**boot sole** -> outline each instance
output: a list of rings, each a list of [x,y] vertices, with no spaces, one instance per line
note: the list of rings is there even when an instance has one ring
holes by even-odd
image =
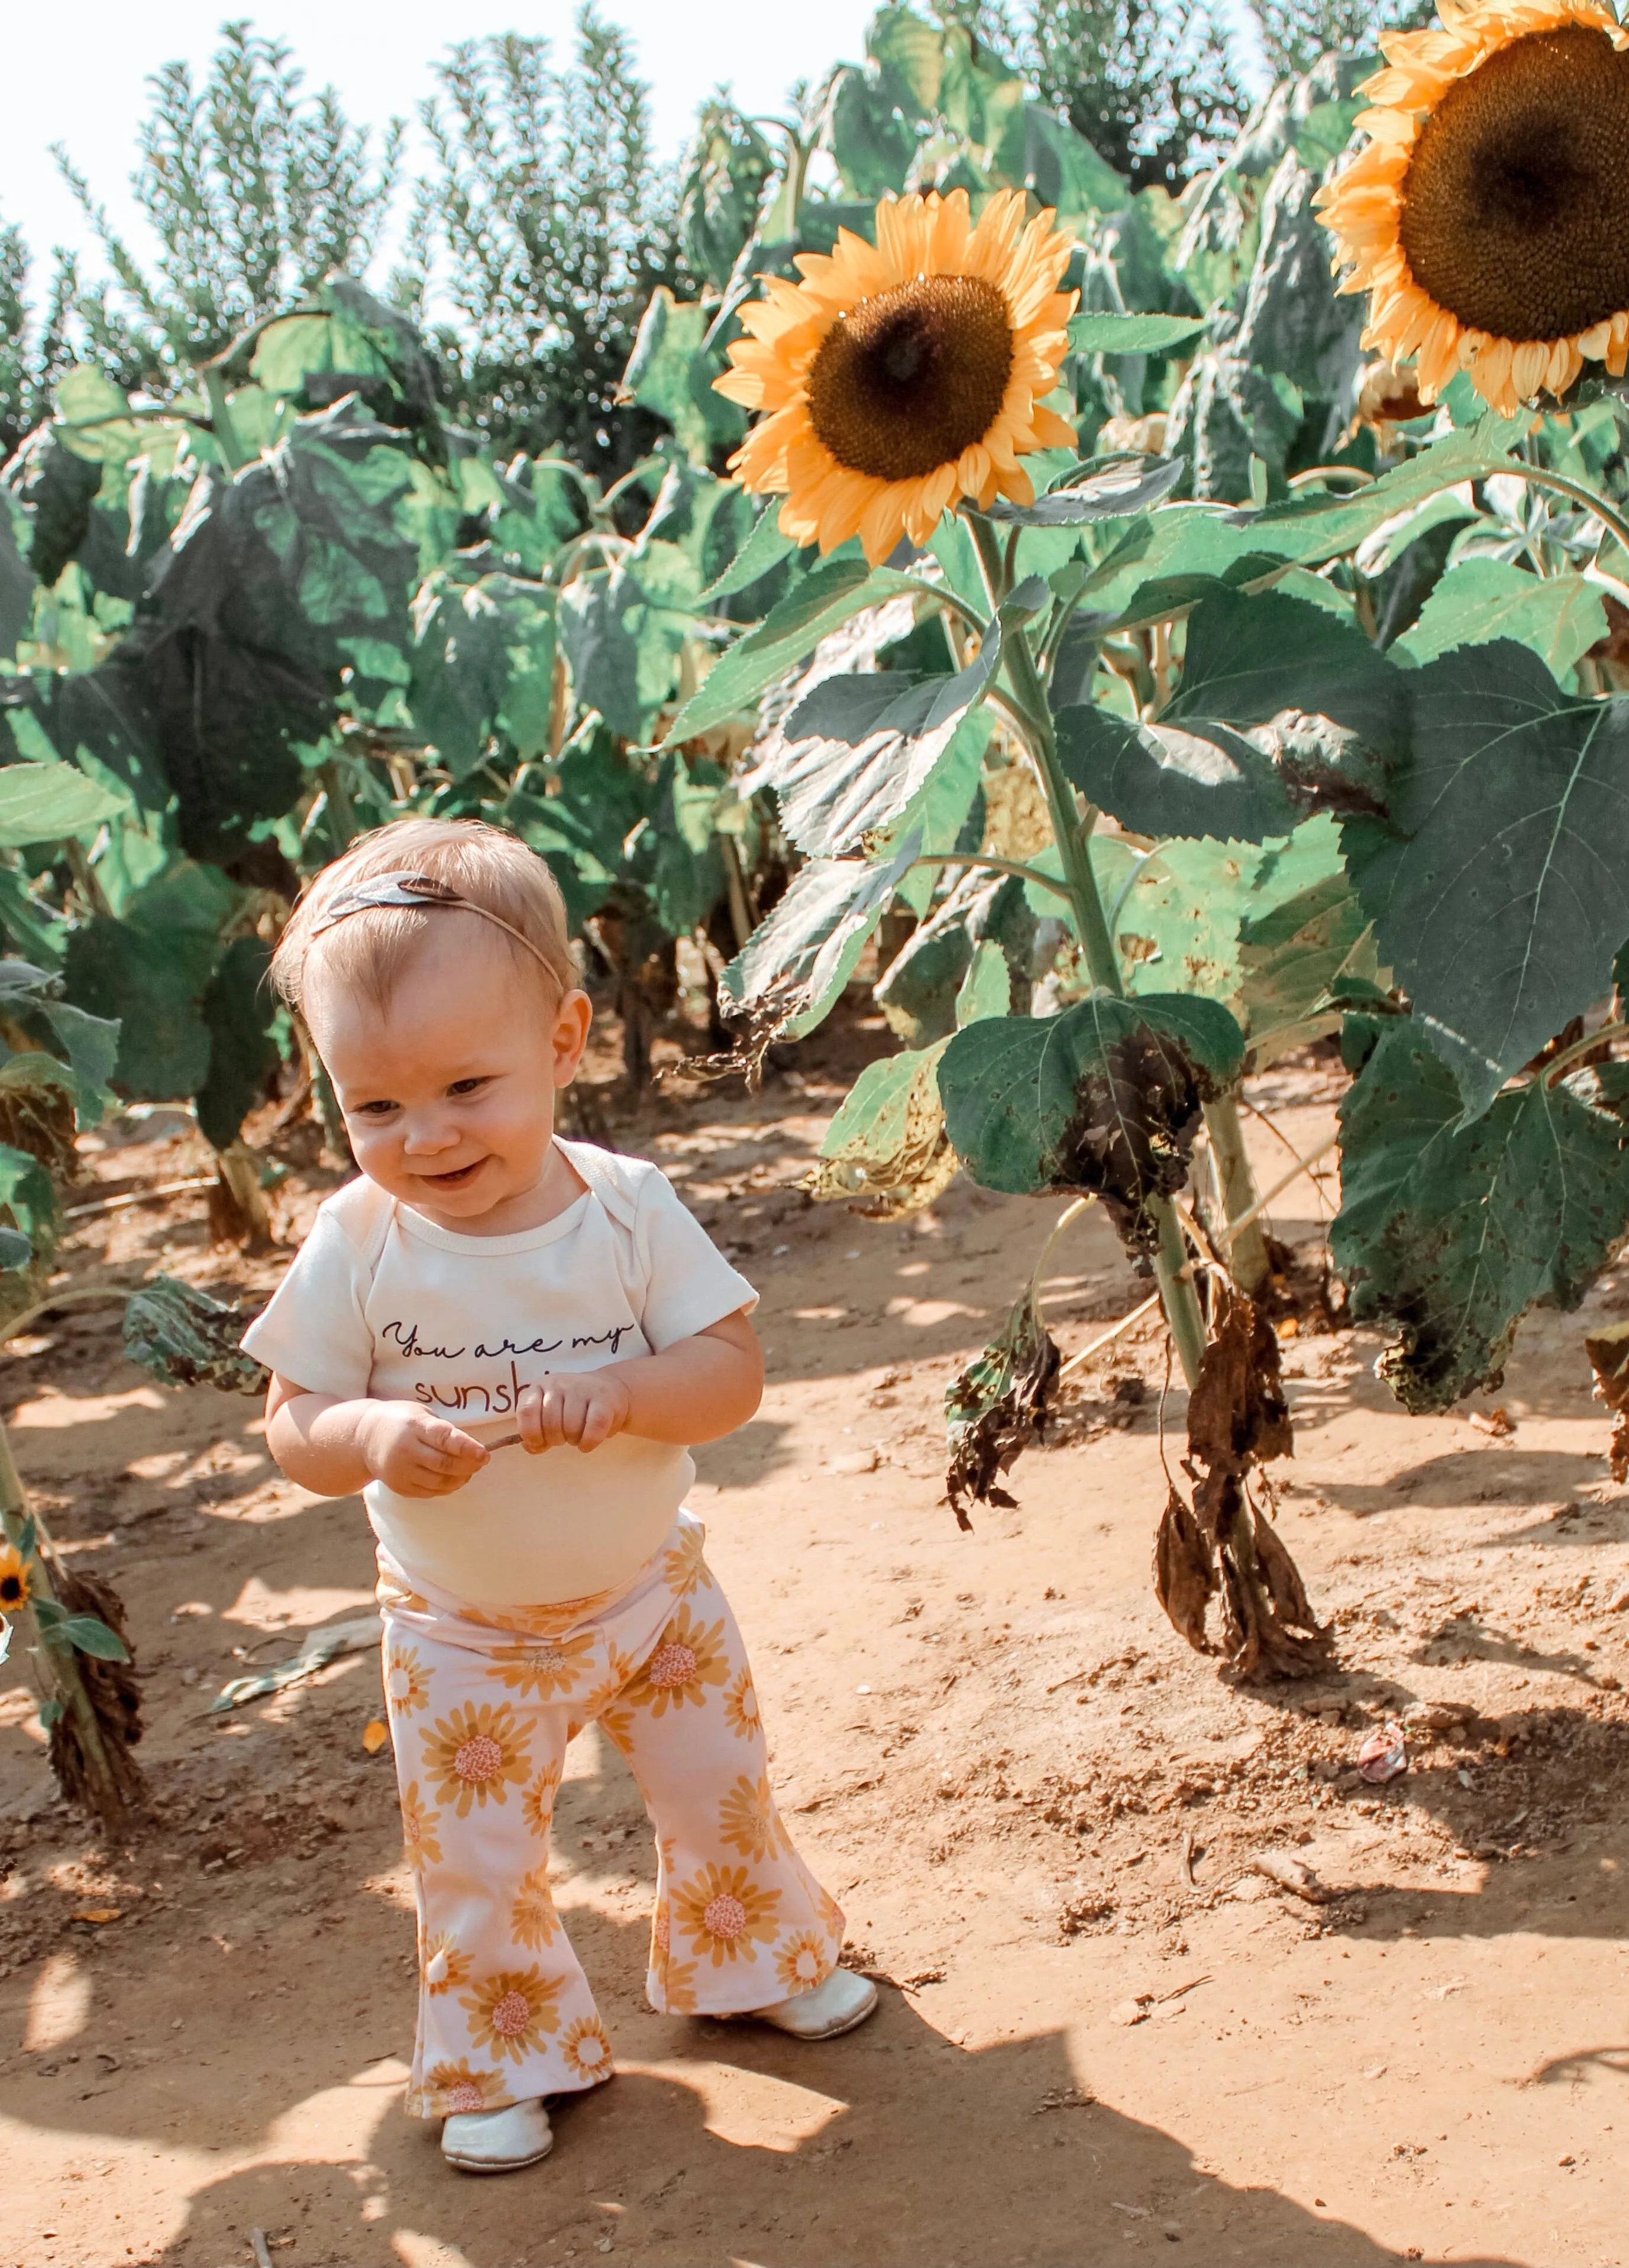
[[[498,2160],[485,2160],[456,2154],[444,2150],[442,2154],[448,2164],[461,2171],[475,2174],[502,2174],[522,2169],[540,2162],[550,2154],[553,2146],[552,2139],[544,2148],[524,2157]]]

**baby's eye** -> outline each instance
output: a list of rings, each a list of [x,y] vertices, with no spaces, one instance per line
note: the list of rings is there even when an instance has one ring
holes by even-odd
[[[446,1092],[453,1096],[465,1096],[477,1092],[488,1083],[484,1076],[476,1076],[453,1082]]]
[[[384,1099],[366,1102],[357,1107],[347,1115],[360,1118],[381,1119],[394,1113],[398,1107],[393,1101]]]

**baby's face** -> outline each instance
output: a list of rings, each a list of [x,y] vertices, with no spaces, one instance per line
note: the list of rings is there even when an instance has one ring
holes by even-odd
[[[548,1158],[557,1092],[577,1071],[590,1020],[586,995],[570,992],[551,1013],[543,983],[517,971],[501,940],[475,917],[439,915],[408,963],[384,1012],[326,984],[319,958],[308,972],[306,1010],[319,1050],[335,1088],[359,1167],[386,1191],[450,1229],[481,1224],[497,1233],[531,1224],[507,1220],[539,1186]]]

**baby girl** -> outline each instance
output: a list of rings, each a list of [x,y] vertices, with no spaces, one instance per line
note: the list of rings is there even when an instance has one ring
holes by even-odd
[[[408,820],[361,840],[304,895],[276,949],[274,980],[306,1019],[341,1106],[360,1174],[325,1202],[280,1288],[244,1342],[271,1370],[268,1440],[288,1476],[321,1496],[362,1491],[378,1543],[386,1688],[417,1911],[421,1990],[409,2110],[441,2119],[445,2155],[467,2171],[502,2171],[535,2162],[552,2146],[545,2100],[610,2078],[611,2046],[551,1899],[546,1855],[566,1744],[594,1721],[629,1762],[654,1822],[659,1861],[646,1992],[659,2013],[754,2017],[801,2040],[833,2037],[873,2012],[875,1988],[837,1964],[844,1917],[799,1858],[774,1803],[753,1683],[733,1612],[703,1557],[704,1529],[683,1502],[695,1472],[688,1447],[729,1433],[759,1407],[763,1361],[748,1317],[756,1300],[652,1165],[554,1136],[555,1098],[579,1071],[592,1015],[568,948],[562,897],[544,862],[502,832],[471,823]]]

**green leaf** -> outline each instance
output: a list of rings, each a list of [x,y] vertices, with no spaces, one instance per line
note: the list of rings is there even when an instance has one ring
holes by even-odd
[[[1352,405],[1366,313],[1359,300],[1338,294],[1330,270],[1329,236],[1312,205],[1319,181],[1293,151],[1286,151],[1274,173],[1263,203],[1259,247],[1233,350],[1242,359],[1287,379],[1317,401]]]
[[[1078,313],[1069,324],[1070,350],[1077,354],[1165,354],[1190,342],[1207,328],[1209,318],[1102,311]]]
[[[210,1042],[208,1073],[195,1100],[199,1130],[216,1150],[225,1151],[237,1137],[247,1115],[266,1099],[269,1079],[282,1060],[273,1031],[279,1005],[268,980],[271,949],[255,936],[233,939],[225,946],[201,1001],[201,1012]]]
[[[98,1659],[116,1661],[127,1661],[131,1658],[124,1642],[101,1618],[87,1614],[66,1616],[57,1626],[57,1634],[79,1651]]]
[[[1539,1300],[1574,1309],[1629,1227],[1629,1166],[1618,1116],[1591,1106],[1568,1080],[1552,1088],[1543,1078],[1498,1096],[1484,1116],[1465,1127],[1456,1082],[1414,1020],[1350,1018],[1347,1027],[1348,1062],[1367,1057],[1342,1104],[1342,1206],[1331,1233],[1331,1256],[1350,1287],[1353,1319],[1398,1333],[1381,1367],[1404,1406],[1417,1413],[1441,1410],[1476,1388],[1498,1387],[1519,1319]]]
[[[799,548],[792,540],[782,534],[779,526],[779,501],[772,498],[758,513],[748,539],[730,564],[700,595],[704,605],[748,589],[782,560]]]
[[[1130,1250],[1152,1253],[1159,1233],[1154,1202],[1181,1189],[1204,1103],[1237,1076],[1242,1062],[1243,1038],[1228,1012],[1214,1001],[1156,994],[1132,1002],[1096,995],[1057,1017],[982,1019],[955,1035],[940,1066],[940,1081],[950,1139],[971,1177],[985,1186],[1016,1195],[1074,1189],[1098,1195]]]
[[[989,1017],[1006,1017],[1011,1012],[1011,976],[1006,959],[999,945],[989,939],[978,943],[967,974],[956,995],[955,1012],[958,1029]]]
[[[135,896],[125,919],[97,916],[71,933],[63,977],[72,1004],[120,1025],[116,1079],[133,1098],[160,1102],[195,1095],[208,1079],[212,1042],[201,1007],[217,961],[220,929],[239,900],[239,891],[219,871],[184,861]]]
[[[799,870],[785,894],[723,974],[719,994],[746,1022],[749,1040],[777,1036],[799,1038],[816,1027],[837,1000],[917,851],[918,840],[913,836],[888,865],[853,860],[811,860]]]
[[[1058,716],[1058,755],[1072,784],[1126,828],[1154,837],[1198,836],[1254,842],[1288,833],[1307,813],[1320,807],[1373,809],[1383,791],[1384,764],[1401,742],[1405,697],[1403,680],[1356,627],[1301,599],[1271,593],[1217,593],[1200,601],[1189,621],[1183,682],[1157,723],[1142,724],[1084,703],[1064,707]]]
[[[9,1226],[0,1226],[0,1271],[14,1273],[27,1267],[33,1258],[33,1246],[29,1237],[18,1230]]]
[[[1419,1012],[1447,1028],[1437,1035],[1473,1113],[1486,1108],[1504,1080],[1611,985],[1614,954],[1629,932],[1629,702],[1581,700],[1564,693],[1536,655],[1508,639],[1451,651],[1410,680],[1412,747],[1393,769],[1383,820],[1356,818],[1345,829],[1346,863],[1386,961]]]
[[[104,822],[129,806],[125,798],[95,783],[69,763],[17,763],[0,768],[0,849],[14,849],[68,837],[86,838]]]
[[[1608,633],[1602,589],[1578,574],[1564,573],[1542,578],[1506,561],[1473,556],[1449,569],[1433,590],[1415,625],[1397,642],[1397,652],[1421,666],[1461,644],[1481,645],[1500,637],[1513,639],[1534,651],[1558,681],[1564,678],[1588,649]]]
[[[815,857],[841,857],[886,828],[903,813],[935,772],[967,713],[983,696],[1001,659],[1000,625],[985,636],[975,662],[952,676],[891,670],[826,676],[785,717],[737,784],[742,797],[767,785],[778,793],[783,828],[800,850]]]
[[[204,1385],[251,1395],[264,1395],[269,1373],[241,1350],[241,1338],[248,1322],[237,1307],[220,1303],[194,1286],[161,1273],[139,1288],[128,1301],[124,1313],[123,1342],[127,1357],[163,1384]]]
[[[669,747],[695,737],[750,709],[765,689],[804,659],[826,636],[866,608],[912,587],[910,579],[886,569],[869,570],[863,560],[834,556],[811,571],[780,600],[769,615],[720,658],[699,688],[681,711],[663,744]]]
[[[946,1042],[921,1050],[906,1050],[866,1064],[826,1131],[810,1187],[816,1199],[860,1198],[869,1218],[898,1219],[932,1202],[955,1175],[957,1162],[946,1134],[936,1070]]]
[[[989,508],[988,516],[994,520],[1027,527],[1066,527],[1143,512],[1164,498],[1179,482],[1185,466],[1180,456],[1115,466],[1074,485],[1054,489],[1028,506],[1015,505],[998,497]]]
[[[685,451],[704,464],[715,446],[734,444],[746,429],[745,413],[712,387],[720,367],[703,347],[712,315],[698,304],[678,302],[667,285],[658,286],[645,309],[619,392],[619,399],[638,404],[667,421]]]
[[[1026,886],[1017,878],[972,868],[960,876],[946,896],[912,934],[873,990],[892,1030],[911,1047],[923,1047],[948,1035],[956,1027],[959,993],[983,943],[989,940],[1003,953],[1018,998],[1028,1000],[1028,974],[1036,935],[1036,916],[1027,901]],[[1055,916],[1063,901],[1052,899],[1044,909]]]
[[[9,1210],[13,1226],[30,1239],[37,1259],[48,1260],[55,1248],[59,1227],[55,1195],[48,1175],[33,1156],[9,1145],[0,1145],[0,1206]]]
[[[455,779],[462,779],[479,763],[494,733],[505,729],[523,760],[548,747],[556,638],[554,593],[503,573],[484,576],[474,585],[463,585],[439,573],[425,581],[414,601],[415,636],[409,699],[415,724],[437,750]]]
[[[1230,1001],[1249,1040],[1251,1070],[1259,1072],[1280,1056],[1338,1028],[1340,1012],[1330,998],[1345,978],[1359,977],[1379,987],[1380,975],[1369,923],[1337,857],[1330,871],[1258,914],[1247,914],[1238,925],[1238,989]],[[1301,832],[1309,833],[1327,823],[1318,820]]]

